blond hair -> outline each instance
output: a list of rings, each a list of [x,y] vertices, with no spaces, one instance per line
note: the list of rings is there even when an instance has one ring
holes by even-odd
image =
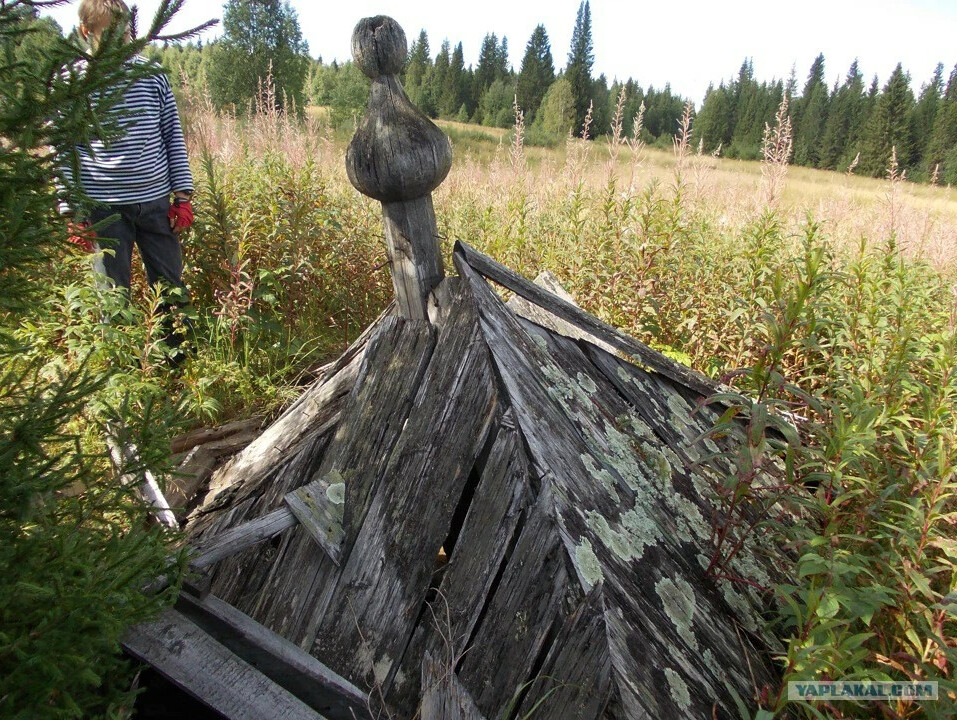
[[[78,12],[80,23],[89,34],[95,45],[103,32],[115,23],[126,24],[125,40],[132,40],[131,14],[129,8],[123,0],[82,0],[79,6]]]

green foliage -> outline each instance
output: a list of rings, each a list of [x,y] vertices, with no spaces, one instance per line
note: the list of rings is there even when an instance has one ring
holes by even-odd
[[[358,122],[368,104],[370,81],[353,62],[348,62],[339,66],[337,70],[332,71],[329,81],[331,88],[325,98],[331,109],[331,121],[334,127],[347,126],[351,128]]]
[[[58,198],[50,180],[57,174],[59,156],[50,147],[65,149],[92,137],[108,137],[116,131],[109,114],[124,83],[156,69],[147,65],[129,65],[128,60],[143,49],[149,38],[124,43],[122,31],[108,30],[95,53],[48,31],[39,36],[30,3],[14,2],[0,6],[0,51],[4,68],[0,121],[0,352],[0,715],[12,718],[117,717],[130,708],[132,670],[119,653],[119,640],[128,625],[148,619],[170,600],[169,594],[145,594],[145,583],[166,572],[176,588],[180,560],[170,567],[167,532],[147,525],[148,510],[132,489],[123,487],[111,475],[102,440],[108,428],[124,427],[124,440],[138,446],[139,461],[160,472],[164,466],[173,409],[153,382],[128,370],[132,363],[162,351],[162,342],[137,347],[137,354],[128,354],[131,344],[113,344],[114,329],[101,319],[115,309],[122,316],[116,293],[100,292],[93,283],[57,289],[57,280],[75,264],[66,259],[66,229],[56,212]],[[50,298],[57,298],[74,322],[44,328],[51,314]],[[162,3],[149,34],[156,36],[172,15],[171,2]]]
[[[529,134],[529,141],[541,144],[555,144],[568,136],[574,126],[575,120],[574,99],[569,81],[563,77],[559,77],[549,88],[544,97],[540,108]]]
[[[488,126],[506,128],[512,126],[514,119],[513,105],[515,94],[515,88],[514,84],[503,79],[498,79],[493,82],[482,96],[476,115],[481,118],[483,124]]]
[[[279,108],[303,110],[304,104],[303,85],[309,61],[307,44],[303,39],[296,12],[286,0],[264,0],[260,2],[245,2],[241,0],[229,0],[223,9],[223,38],[205,48],[210,55],[207,78],[213,103],[220,108],[230,106],[240,112],[246,110],[251,103],[267,103],[263,95],[267,77],[271,76]]]

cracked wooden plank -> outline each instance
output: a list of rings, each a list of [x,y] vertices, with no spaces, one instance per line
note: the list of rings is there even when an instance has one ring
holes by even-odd
[[[549,483],[544,481],[537,500],[528,510],[520,525],[518,538],[505,564],[500,581],[489,599],[461,662],[458,676],[473,695],[480,710],[488,717],[501,717],[532,676],[536,662],[542,653],[547,651],[553,627],[563,625],[565,613],[562,605],[570,599],[574,605],[582,594],[568,574],[566,561],[554,518],[554,500]]]
[[[520,718],[561,716],[562,720],[598,720],[608,704],[612,681],[610,656],[605,635],[606,631],[603,604],[600,589],[594,589],[582,601],[578,608],[566,618],[563,626],[556,636],[541,667],[526,689],[526,694],[516,715]]]
[[[328,485],[328,490],[317,494],[318,500],[328,506],[339,496],[344,497],[343,524],[350,518],[357,522],[364,517],[370,493],[381,480],[392,449],[404,429],[410,409],[432,355],[435,343],[435,333],[425,322],[390,317],[386,319],[370,342],[355,387],[346,404],[340,425],[313,477],[315,482]],[[308,633],[312,619],[325,605],[336,583],[339,563],[348,555],[353,540],[342,533],[340,553],[329,553],[320,548],[307,530],[300,528],[292,532],[284,543],[252,615],[275,631],[297,643],[301,643]]]
[[[518,294],[514,294],[506,304],[516,315],[545,328],[576,340],[583,340],[602,348],[611,353],[616,353],[615,348],[611,345],[595,335],[564,319]],[[535,278],[534,283],[552,295],[574,306],[579,307],[573,296],[565,290],[557,277],[551,272],[547,270],[541,273]]]
[[[150,665],[165,678],[229,720],[323,720],[321,716],[300,700],[237,656],[176,610],[166,609],[157,620],[130,628],[122,642],[124,649],[136,658]]]
[[[507,412],[498,424],[494,439],[482,466],[475,469],[480,475],[453,548],[445,547],[450,553],[449,562],[441,571],[442,577],[434,600],[420,621],[413,639],[403,657],[401,669],[407,680],[402,689],[394,688],[388,699],[398,711],[412,714],[421,688],[419,676],[425,652],[437,657],[461,658],[467,653],[467,644],[487,602],[494,582],[500,571],[525,505],[529,480],[529,469],[520,438],[515,430],[511,414]]]
[[[452,665],[439,662],[430,653],[426,653],[422,661],[422,702],[419,717],[423,720],[485,720],[468,691],[461,684]]]
[[[402,436],[395,446],[328,607],[318,619],[316,637],[309,651],[356,684],[374,684],[387,692],[394,678],[399,687],[408,680],[396,672],[421,613],[437,554],[449,533],[452,516],[461,498],[475,459],[485,442],[496,410],[496,398],[487,349],[480,338],[476,313],[468,297],[457,292],[445,324],[440,331],[433,358],[415,400]]]

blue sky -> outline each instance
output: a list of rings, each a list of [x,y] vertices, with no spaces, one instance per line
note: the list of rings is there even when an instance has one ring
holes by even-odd
[[[642,86],[671,84],[673,90],[700,102],[708,83],[733,76],[746,56],[752,57],[757,78],[786,77],[795,65],[800,87],[816,54],[824,52],[828,82],[844,74],[856,56],[867,79],[876,73],[882,84],[899,60],[911,74],[915,91],[932,75],[936,62],[944,62],[947,74],[957,62],[957,0],[804,0],[784,3],[777,0],[650,2],[595,0],[591,2],[595,51],[595,73],[605,73],[609,79],[633,76]],[[348,60],[352,26],[363,16],[388,13],[401,23],[411,38],[425,27],[434,56],[443,38],[463,42],[467,64],[475,63],[482,38],[487,31],[508,37],[511,62],[518,70],[525,44],[536,24],[543,23],[549,35],[557,67],[564,66],[579,0],[483,0],[457,3],[449,0],[352,0],[348,2],[293,0],[311,55]],[[184,28],[221,15],[222,3],[187,0],[173,28]],[[76,1],[48,12],[67,30],[76,23]],[[156,0],[141,0],[138,4],[144,16],[156,9]]]

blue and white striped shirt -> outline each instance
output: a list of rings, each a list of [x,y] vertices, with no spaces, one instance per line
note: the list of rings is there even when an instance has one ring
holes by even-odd
[[[192,191],[193,183],[176,103],[166,74],[158,74],[135,80],[127,89],[113,110],[118,116],[126,134],[107,142],[97,140],[76,147],[79,158],[80,172],[79,184],[85,194],[95,200],[108,204],[132,204],[156,200],[174,191]],[[66,164],[62,169],[66,182],[73,182],[71,168]],[[131,62],[148,63],[146,58],[137,55]]]

